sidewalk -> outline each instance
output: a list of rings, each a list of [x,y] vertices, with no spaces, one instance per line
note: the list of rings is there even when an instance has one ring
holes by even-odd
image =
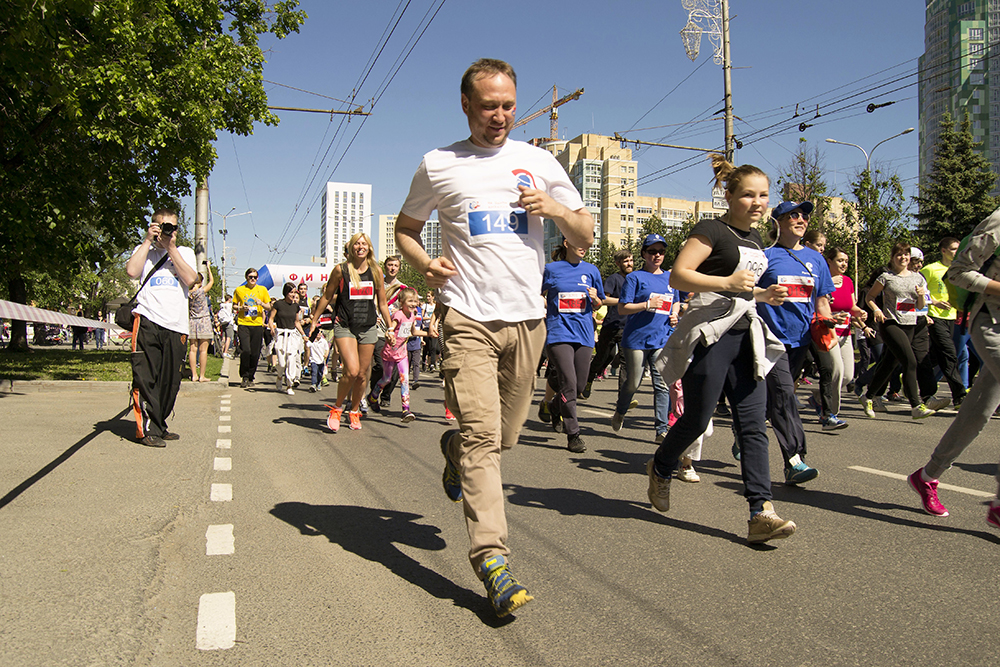
[[[80,391],[96,387],[119,388],[124,392],[128,390],[132,383],[125,381],[52,380],[12,380],[8,378],[0,378],[0,394],[19,394],[46,391],[57,391],[61,390]],[[190,392],[213,391],[228,387],[230,358],[224,357],[219,379],[215,382],[201,383],[182,381],[180,389],[180,396]]]

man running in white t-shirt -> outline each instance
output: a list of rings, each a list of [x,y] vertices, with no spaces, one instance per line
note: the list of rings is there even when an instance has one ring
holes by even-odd
[[[443,362],[446,404],[456,416],[461,429],[446,432],[440,441],[446,461],[443,484],[449,499],[463,502],[471,542],[469,556],[475,572],[483,580],[497,615],[503,617],[533,598],[511,575],[500,467],[501,450],[515,445],[531,404],[535,366],[545,339],[544,303],[540,296],[544,263],[543,220],[552,219],[570,244],[588,247],[593,241],[593,220],[568,176],[551,153],[508,138],[516,111],[516,74],[507,62],[481,58],[464,73],[460,99],[472,135],[467,139],[426,154],[413,179],[409,194],[396,221],[396,245],[407,261],[424,275],[428,287],[440,289],[439,305],[444,337]],[[444,256],[429,258],[420,241],[421,228],[436,208],[441,226]]]

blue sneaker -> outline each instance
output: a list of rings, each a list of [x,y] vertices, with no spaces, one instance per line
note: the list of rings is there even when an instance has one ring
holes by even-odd
[[[441,436],[440,445],[442,453],[446,461],[446,465],[443,473],[442,480],[443,487],[448,498],[455,503],[463,501],[463,496],[461,484],[461,475],[458,467],[453,464],[448,454],[448,444],[453,436],[460,432],[456,429],[452,429],[447,431]]]
[[[821,421],[823,431],[833,430],[837,430],[845,428],[849,425],[845,420],[841,419],[836,415],[832,415]]]
[[[481,563],[480,570],[483,575],[483,582],[490,600],[498,617],[504,617],[533,599],[528,593],[526,588],[519,583],[512,575],[503,555],[497,555]]]
[[[794,465],[790,466],[786,464],[784,470],[785,480],[785,484],[790,485],[794,485],[815,479],[818,475],[818,471],[800,460]]]

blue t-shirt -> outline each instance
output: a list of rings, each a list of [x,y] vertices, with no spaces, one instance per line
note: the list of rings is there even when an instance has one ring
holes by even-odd
[[[623,333],[622,348],[638,350],[662,349],[673,328],[669,322],[669,314],[674,304],[680,301],[680,292],[669,285],[670,272],[666,271],[660,274],[654,274],[644,270],[636,270],[629,274],[625,279],[620,298],[620,304],[628,304],[647,301],[653,294],[662,296],[664,301],[660,308],[655,311],[642,311],[628,316]]]
[[[407,341],[407,351],[417,351],[421,350],[421,338],[416,336],[411,336]],[[422,308],[418,307],[416,311],[416,315],[417,317],[413,324],[413,329],[422,329]]]
[[[596,266],[584,261],[574,265],[564,260],[547,264],[543,273],[542,292],[546,295],[547,309],[546,320],[547,332],[546,343],[577,343],[589,347],[594,347],[594,327],[592,302],[588,292],[589,287],[595,287],[601,300],[605,296],[601,276]]]
[[[766,288],[774,284],[780,284],[788,288],[788,294],[782,306],[772,306],[759,302],[757,306],[758,312],[771,330],[782,342],[791,347],[807,346],[811,340],[810,327],[817,298],[823,296],[830,297],[835,289],[826,260],[817,252],[806,247],[796,250],[790,250],[782,246],[774,245],[765,250],[769,265],[757,283],[757,287]]]
[[[618,299],[621,295],[621,289],[624,283],[626,277],[619,272],[615,272],[604,280],[604,290],[606,295]],[[623,327],[626,319],[626,318],[618,314],[617,305],[608,307],[607,313],[603,321],[602,326]]]

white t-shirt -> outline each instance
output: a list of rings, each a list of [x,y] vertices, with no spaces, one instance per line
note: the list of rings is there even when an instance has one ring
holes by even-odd
[[[550,153],[523,142],[509,140],[499,148],[483,148],[465,140],[426,154],[413,179],[401,213],[424,222],[437,209],[442,232],[444,256],[456,265],[457,272],[440,291],[439,301],[478,321],[520,322],[545,317],[545,303],[539,297],[545,261],[543,243],[543,217],[528,214],[517,203],[520,185],[545,191],[556,201],[574,211],[583,208],[582,199],[564,170]]]
[[[179,277],[172,260],[168,258],[140,291],[137,297],[134,312],[167,329],[183,334],[189,334],[188,294],[190,289]],[[142,271],[141,282],[168,251],[154,246],[149,251]],[[182,258],[191,268],[197,264],[194,251],[190,247],[177,246]]]

